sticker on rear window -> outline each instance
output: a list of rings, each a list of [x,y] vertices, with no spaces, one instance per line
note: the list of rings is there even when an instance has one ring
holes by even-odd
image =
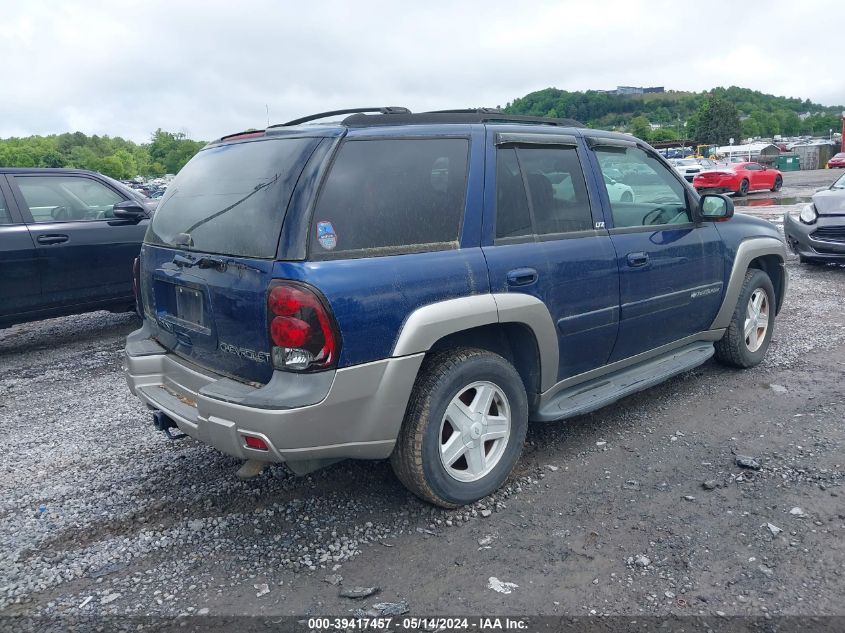
[[[331,221],[319,221],[317,224],[317,240],[324,249],[329,250],[333,250],[337,245],[337,236]]]

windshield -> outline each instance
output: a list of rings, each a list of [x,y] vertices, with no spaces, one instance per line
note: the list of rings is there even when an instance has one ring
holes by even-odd
[[[146,242],[205,252],[270,259],[275,255],[283,218],[294,186],[305,163],[319,140],[314,138],[276,139],[227,144],[209,148],[198,153],[179,173],[162,198],[146,235]]]
[[[843,175],[831,185],[831,189],[845,189],[845,175]]]

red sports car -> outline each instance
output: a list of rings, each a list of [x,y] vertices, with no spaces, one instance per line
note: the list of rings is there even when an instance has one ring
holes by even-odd
[[[840,152],[835,155],[830,159],[827,164],[828,168],[845,168],[845,152]]]
[[[732,192],[739,196],[745,196],[749,191],[766,189],[772,191],[778,191],[782,187],[783,177],[779,170],[767,167],[754,162],[744,162],[703,172],[695,176],[693,180],[693,185],[697,191],[717,192],[721,193]]]

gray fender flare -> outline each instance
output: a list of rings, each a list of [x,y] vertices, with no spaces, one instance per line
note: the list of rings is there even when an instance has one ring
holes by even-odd
[[[498,323],[520,323],[530,328],[537,340],[540,357],[541,390],[545,391],[556,383],[559,365],[559,350],[557,333],[550,314],[544,303],[535,296],[519,293],[494,293],[447,300],[424,306],[412,312],[403,325],[392,353],[393,357],[405,356],[427,351],[440,339],[451,334],[481,326]]]
[[[711,330],[722,329],[729,327],[750,262],[759,257],[767,255],[775,255],[779,257],[782,263],[786,261],[786,250],[782,241],[773,237],[757,237],[743,241],[738,247],[722,304],[720,309],[710,327]],[[784,268],[784,283],[783,290],[785,294],[788,277]]]

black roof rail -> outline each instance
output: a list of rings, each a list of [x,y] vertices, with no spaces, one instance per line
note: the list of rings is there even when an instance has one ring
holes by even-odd
[[[243,131],[231,134],[226,135],[218,139],[214,142],[228,140],[232,138],[241,136],[250,135],[254,135],[258,136],[264,133],[264,130],[262,129],[251,128]]]
[[[453,113],[456,114],[482,113],[495,114],[504,114],[503,110],[496,108],[481,107],[477,108],[449,109],[429,111],[425,112],[425,114]]]
[[[365,114],[357,113],[344,119],[341,124],[348,127],[364,127],[390,125],[439,124],[463,124],[495,122],[500,123],[537,124],[564,127],[586,127],[575,119],[567,119],[508,114],[497,109],[487,108],[477,108],[475,109],[461,109],[414,113]]]
[[[377,112],[383,115],[394,114],[411,114],[410,110],[406,108],[397,106],[390,106],[386,107],[352,108],[321,112],[296,119],[280,124],[270,125],[269,128],[292,126],[323,118],[344,114],[373,112]]]

